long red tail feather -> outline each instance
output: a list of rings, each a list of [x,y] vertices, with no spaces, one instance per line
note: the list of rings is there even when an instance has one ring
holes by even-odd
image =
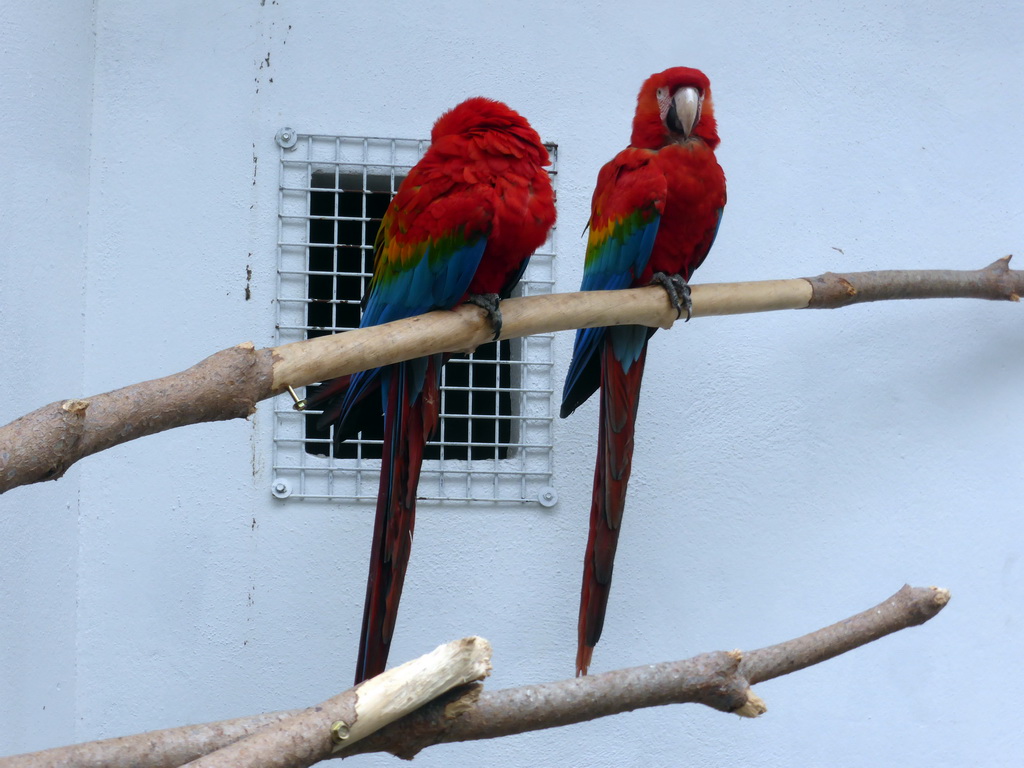
[[[355,679],[355,684],[384,672],[397,617],[398,608],[410,555],[415,522],[415,508],[418,483],[426,441],[433,433],[440,418],[436,361],[431,360],[427,367],[425,382],[419,396],[410,404],[408,394],[411,387],[409,364],[397,365],[390,378],[385,421],[383,454],[365,603]]]
[[[626,372],[612,352],[610,339],[606,339],[601,352],[601,378],[598,446],[590,521],[590,530],[585,554],[578,630],[577,675],[586,675],[591,662],[593,651],[601,635],[610,591],[614,560],[631,469],[634,441],[634,429],[646,352],[646,341],[638,360]]]

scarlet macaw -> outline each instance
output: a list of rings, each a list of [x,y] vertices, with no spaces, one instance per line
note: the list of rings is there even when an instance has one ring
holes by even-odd
[[[366,327],[458,305],[467,299],[487,309],[497,338],[500,332],[499,299],[507,297],[518,282],[532,253],[543,243],[555,219],[553,192],[545,166],[551,161],[541,139],[525,118],[499,101],[471,97],[439,117],[432,130],[430,147],[402,183],[382,220],[377,237],[374,268],[360,325]],[[413,537],[417,488],[425,444],[439,423],[439,380],[443,357],[436,355],[359,373],[328,383],[306,402],[311,407],[324,406],[320,427],[336,421],[335,439],[342,442],[360,430],[379,387],[385,422],[381,474],[355,683],[383,672],[386,664]]]
[[[719,143],[708,78],[696,69],[677,67],[651,76],[642,84],[633,122],[631,143],[600,170],[592,201],[592,213],[581,290],[603,290],[642,286],[656,281],[665,287],[677,312],[689,311],[689,290],[685,283],[707,255],[716,235],[726,199],[725,178],[713,152]],[[564,389],[560,415],[565,419],[600,386],[599,431],[589,535],[585,556],[578,631],[577,674],[586,674],[603,627],[632,458],[635,420],[648,341],[654,330],[640,325],[578,330]]]

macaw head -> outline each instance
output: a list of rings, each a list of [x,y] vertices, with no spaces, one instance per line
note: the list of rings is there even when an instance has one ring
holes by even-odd
[[[693,68],[675,67],[653,75],[644,82],[639,93],[637,107],[634,118],[631,145],[640,148],[657,149],[673,143],[684,143],[699,138],[713,150],[719,142],[712,104],[709,80],[703,72]]]
[[[509,144],[508,151],[517,157],[527,153],[532,160],[542,165],[550,164],[549,157],[539,135],[524,117],[500,101],[482,97],[473,97],[462,102],[441,115],[434,124],[431,135],[431,141],[435,144],[445,136],[468,137],[494,131],[504,132],[521,140],[518,145]]]

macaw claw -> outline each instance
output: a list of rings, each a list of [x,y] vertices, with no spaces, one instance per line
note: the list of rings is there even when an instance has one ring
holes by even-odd
[[[651,284],[660,284],[667,292],[671,305],[677,312],[677,318],[681,318],[685,309],[687,323],[691,319],[692,304],[690,287],[682,276],[678,274],[669,275],[663,272],[654,273]]]
[[[471,303],[484,309],[494,331],[492,339],[496,341],[500,336],[502,328],[502,315],[500,309],[500,298],[498,294],[494,293],[489,293],[485,294],[470,294],[466,303]]]

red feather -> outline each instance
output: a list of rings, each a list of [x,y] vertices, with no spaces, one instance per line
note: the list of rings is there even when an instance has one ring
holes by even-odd
[[[405,375],[391,375],[385,414],[385,450],[382,458],[380,491],[378,496],[357,668],[356,683],[380,673],[385,668],[397,618],[398,608],[410,555],[415,523],[415,504],[424,446],[436,430],[439,419],[439,396],[433,358],[429,363],[423,391],[410,405],[408,398],[409,381]]]
[[[451,308],[471,294],[492,293],[504,297],[512,290],[533,251],[543,243],[555,219],[553,193],[547,173],[548,155],[537,133],[522,116],[497,101],[474,97],[440,116],[432,132],[432,145],[402,183],[382,221],[374,270],[362,323],[384,322],[431,309]],[[383,457],[356,677],[356,683],[384,671],[393,635],[414,532],[416,497],[425,444],[439,423],[439,379],[441,356],[354,375],[346,386],[328,384],[310,405],[316,407],[332,397],[342,399],[341,405],[324,404],[325,417],[336,419],[336,437],[349,437],[352,424],[362,421],[376,385],[386,386]]]
[[[583,582],[580,609],[578,646],[576,666],[578,674],[586,674],[591,661],[593,649],[601,635],[610,590],[614,561],[632,462],[635,423],[647,345],[627,373],[611,352],[610,345],[605,345],[601,352],[601,384],[598,447],[590,519],[590,529],[584,561]]]
[[[696,69],[674,68],[650,77],[640,89],[630,145],[601,169],[592,202],[592,222],[583,287],[587,290],[648,285],[655,274],[678,275],[687,281],[704,260],[714,240],[726,198],[724,175],[713,153],[719,142],[707,77]],[[599,429],[589,535],[585,557],[578,629],[577,674],[586,674],[603,627],[632,461],[635,419],[650,330],[626,327],[579,333],[563,399],[562,416],[567,415],[600,386]],[[699,115],[687,135],[676,115],[670,115],[676,94],[683,88],[695,88],[700,98]],[[652,242],[644,236],[657,219],[657,230]]]

